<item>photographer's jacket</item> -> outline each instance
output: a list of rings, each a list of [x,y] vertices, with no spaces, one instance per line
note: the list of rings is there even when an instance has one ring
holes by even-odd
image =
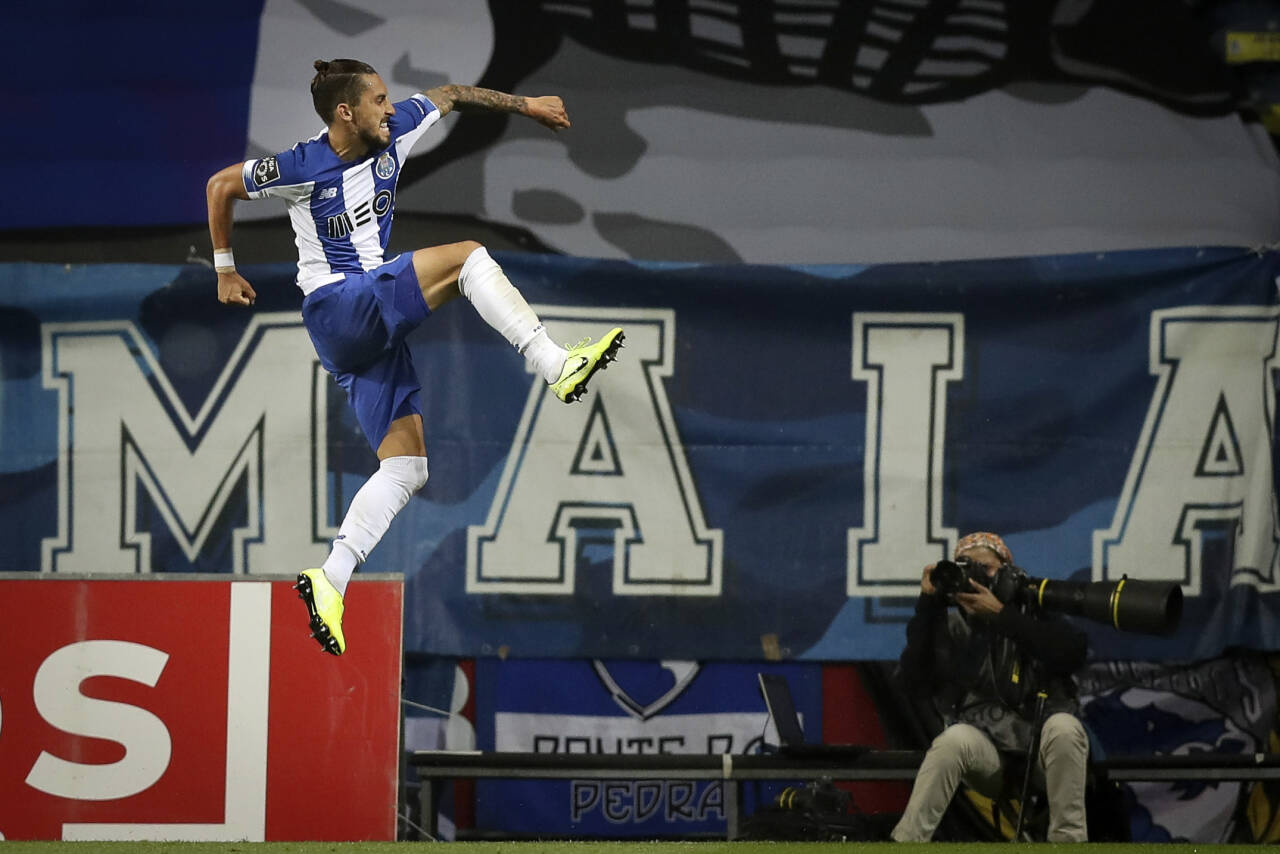
[[[921,594],[907,629],[907,644],[900,659],[901,673],[907,689],[916,699],[931,698],[946,724],[965,721],[988,733],[998,749],[1025,752],[1031,744],[1031,723],[1035,720],[1037,692],[1046,691],[1045,716],[1058,712],[1079,713],[1073,673],[1085,664],[1088,649],[1085,634],[1060,617],[1039,612],[1033,604],[1016,600],[1005,604],[1000,614],[989,620],[967,616],[960,608],[950,609],[948,599],[942,594]]]

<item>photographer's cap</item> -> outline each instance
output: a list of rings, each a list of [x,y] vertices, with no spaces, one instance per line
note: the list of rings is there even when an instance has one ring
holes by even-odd
[[[957,544],[954,555],[957,559],[963,552],[976,547],[984,547],[995,553],[1004,564],[1013,564],[1011,553],[1001,537],[995,533],[985,532],[973,532],[961,538]]]

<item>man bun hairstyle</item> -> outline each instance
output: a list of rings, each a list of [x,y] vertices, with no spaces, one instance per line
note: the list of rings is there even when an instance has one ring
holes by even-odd
[[[336,59],[329,61],[315,60],[313,64],[316,71],[310,85],[315,110],[326,124],[332,123],[338,104],[345,103],[351,105],[357,102],[368,84],[366,77],[377,73],[373,67],[362,61],[350,59]]]

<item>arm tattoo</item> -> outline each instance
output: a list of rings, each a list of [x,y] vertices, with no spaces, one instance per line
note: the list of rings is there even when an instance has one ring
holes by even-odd
[[[470,108],[502,112],[523,113],[525,106],[525,98],[485,88],[453,84],[447,84],[438,88],[451,102],[452,108],[462,110]]]

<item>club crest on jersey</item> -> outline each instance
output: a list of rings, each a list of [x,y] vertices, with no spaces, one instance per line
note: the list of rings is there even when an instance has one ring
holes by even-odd
[[[276,157],[274,156],[268,156],[260,159],[255,166],[253,172],[254,184],[260,187],[280,179],[280,173]]]
[[[375,172],[378,178],[383,179],[388,179],[394,174],[396,165],[394,159],[389,152],[384,152],[379,158],[376,163]]]

